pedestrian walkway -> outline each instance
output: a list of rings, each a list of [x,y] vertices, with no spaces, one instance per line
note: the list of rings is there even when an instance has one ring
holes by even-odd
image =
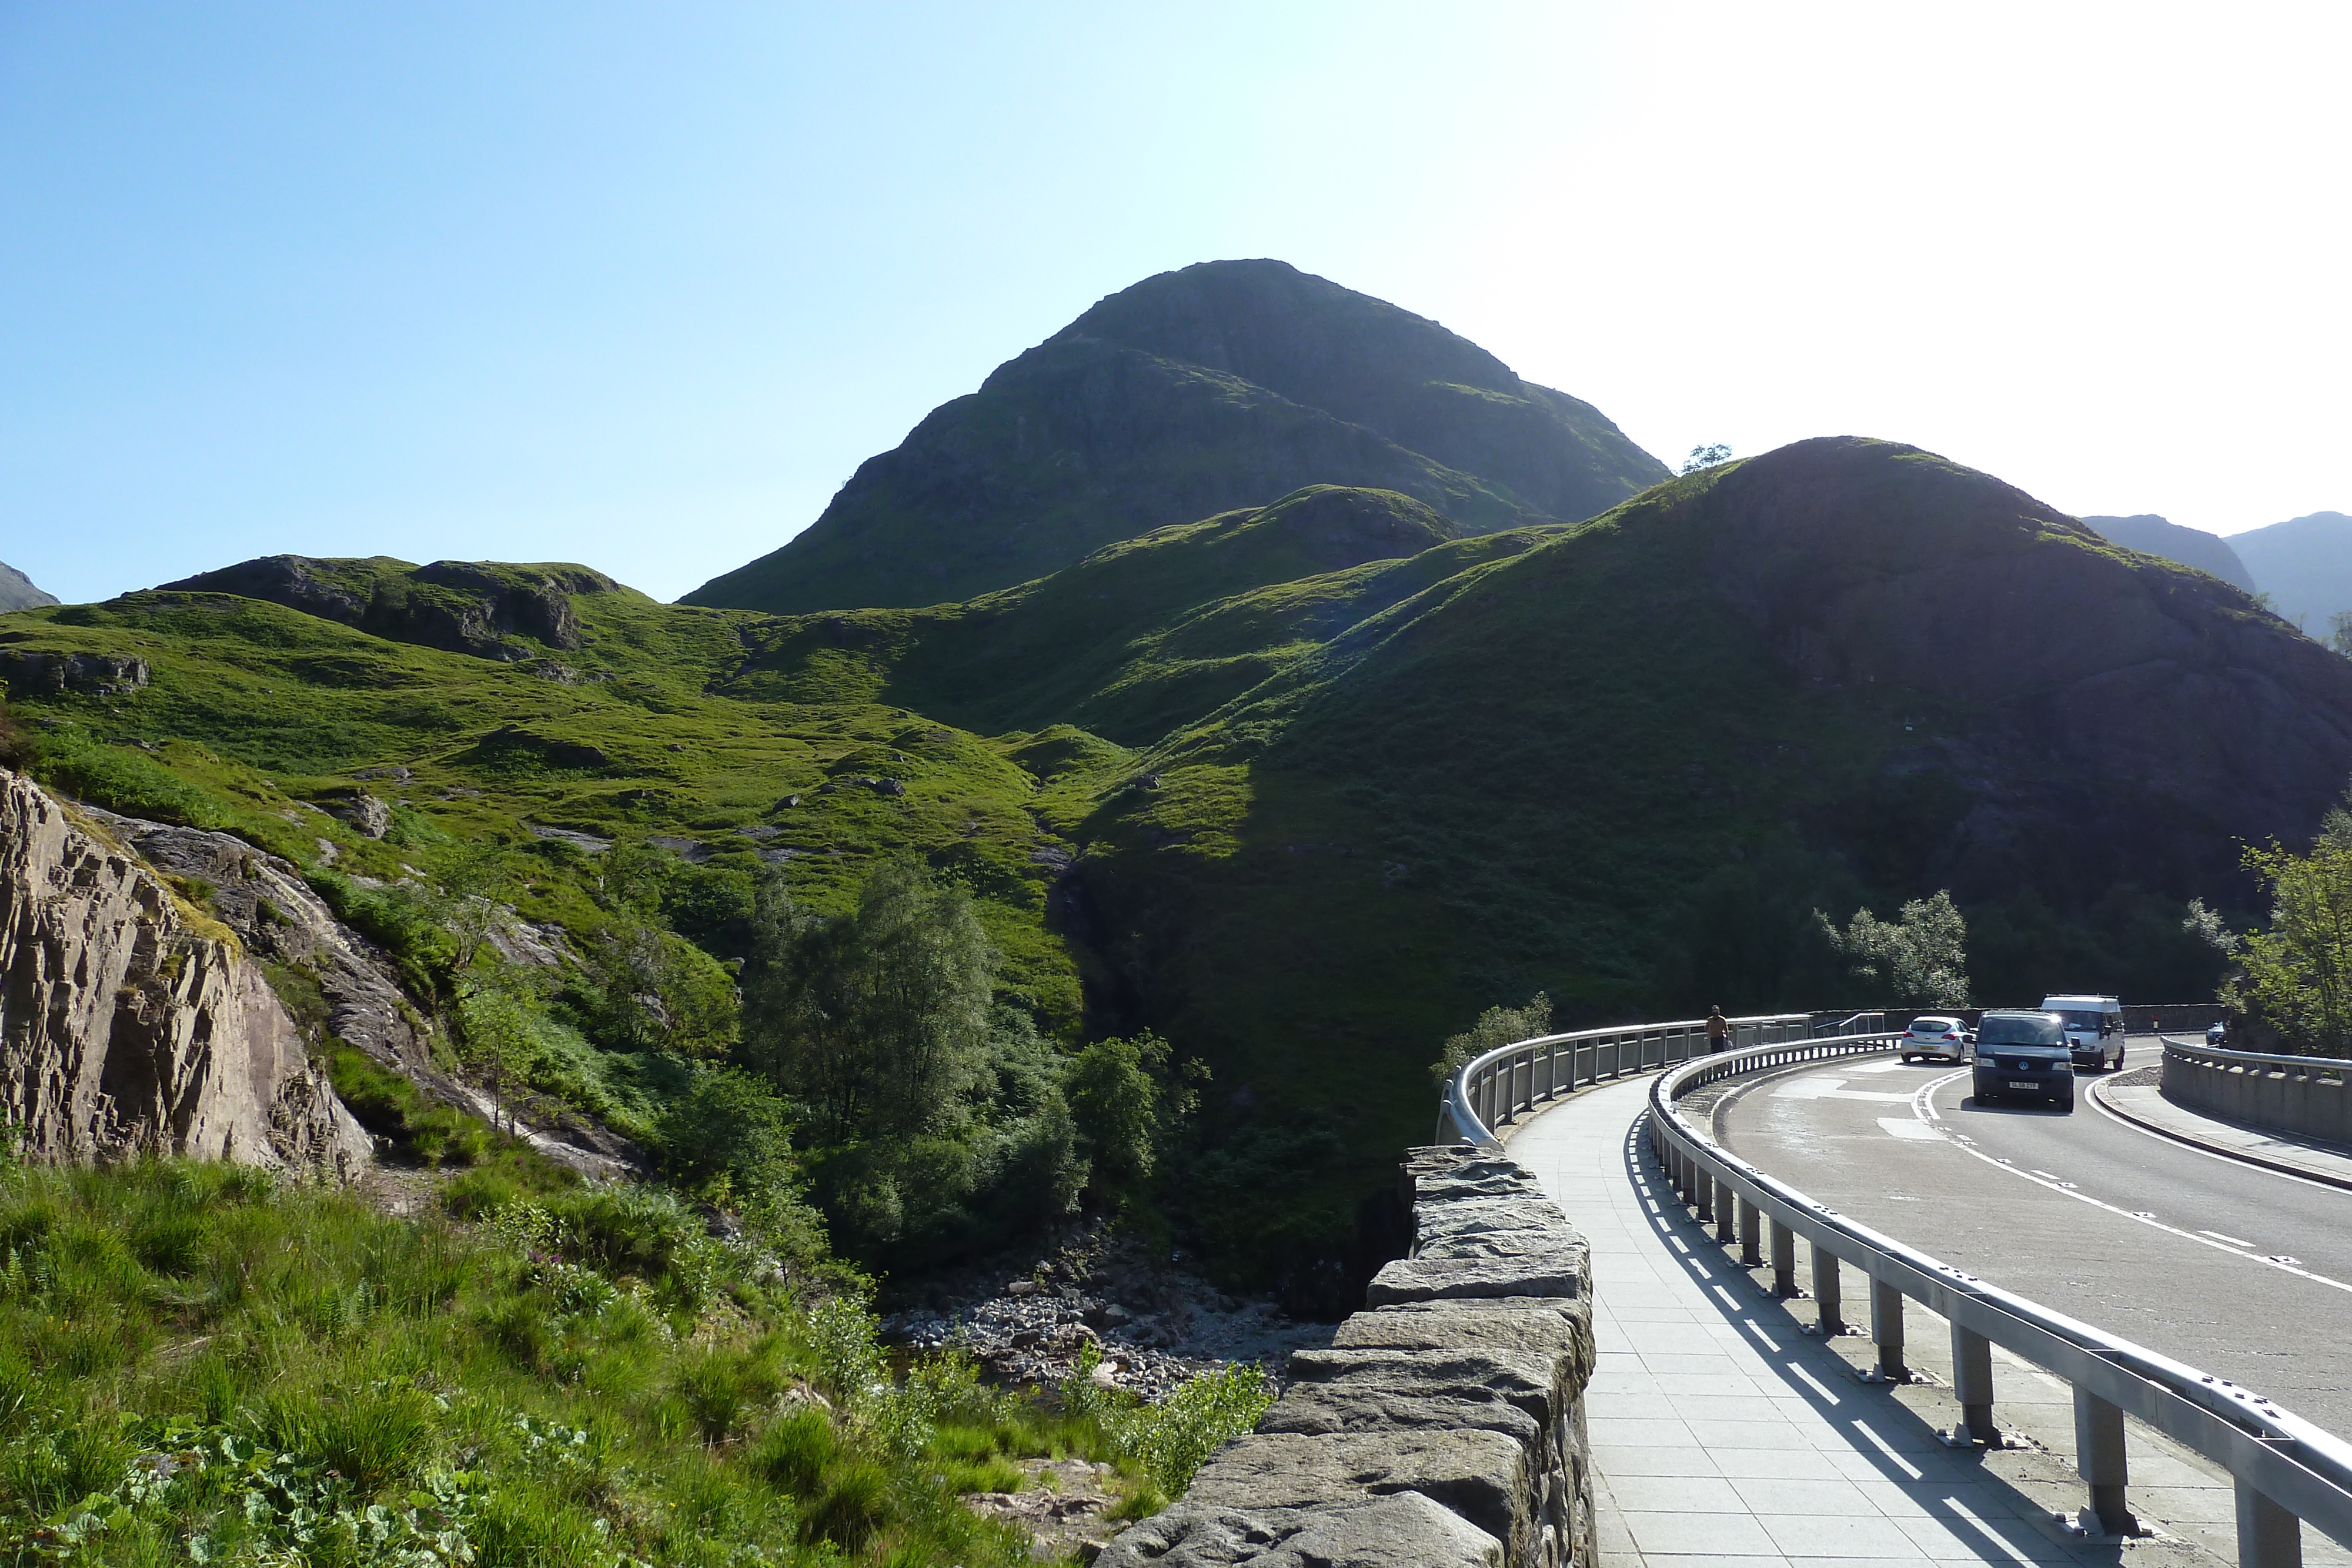
[[[1512,1132],[1508,1151],[1542,1183],[1592,1244],[1599,1367],[1586,1396],[1603,1568],[1884,1563],[2118,1563],[2122,1544],[2073,1535],[2059,1519],[2083,1500],[2071,1474],[2071,1395],[2060,1382],[2006,1357],[2000,1417],[2038,1439],[1995,1454],[1946,1447],[1932,1418],[1949,1396],[1929,1385],[1894,1390],[1864,1383],[1839,1347],[1800,1332],[1811,1310],[1769,1299],[1653,1175],[1635,1132],[1651,1082],[1646,1077],[1578,1093]],[[2234,1561],[2228,1478],[2187,1463],[2179,1451],[2134,1428],[2135,1506],[2185,1524],[2128,1548],[2135,1564],[2211,1563],[2218,1550]],[[1945,1325],[1920,1311],[1910,1343],[1931,1353]],[[1933,1375],[1932,1353],[1915,1361]]]
[[[2352,1153],[2285,1133],[2269,1131],[2196,1113],[2164,1097],[2159,1089],[2160,1068],[2135,1069],[2116,1078],[2093,1082],[2090,1092],[2104,1106],[2125,1120],[2170,1138],[2211,1153],[2334,1186],[2352,1188]]]

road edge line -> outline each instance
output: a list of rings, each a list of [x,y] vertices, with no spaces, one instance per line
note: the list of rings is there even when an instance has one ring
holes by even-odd
[[[2352,1179],[2320,1172],[2218,1145],[2170,1130],[2130,1112],[2108,1099],[2104,1092],[2107,1084],[2102,1080],[2088,1086],[2087,1094],[2102,1113],[2145,1134],[2216,1157],[2336,1189],[2352,1191]]]

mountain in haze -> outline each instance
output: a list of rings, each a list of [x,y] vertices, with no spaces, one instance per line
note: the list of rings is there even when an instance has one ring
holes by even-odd
[[[2158,515],[2142,514],[2126,517],[2084,517],[2080,519],[2112,541],[2135,550],[2180,562],[2252,593],[2258,591],[2258,584],[2229,541],[2211,533],[2178,525]]]
[[[2322,511],[2231,536],[2230,542],[2279,612],[2314,636],[2326,636],[2331,616],[2352,610],[2352,516],[2334,511]]]
[[[20,572],[4,562],[0,562],[0,613],[57,604],[60,601],[36,586]]]
[[[933,410],[898,448],[866,461],[814,524],[778,550],[701,586],[681,602],[778,612],[958,601],[1050,573],[1105,544],[1237,507],[1260,507],[1311,484],[1370,486],[1409,495],[1472,532],[1591,517],[1669,475],[1588,402],[1524,381],[1490,353],[1435,323],[1276,260],[1209,262],[1154,277],[1102,300],[1055,336],[997,369],[977,392]]]

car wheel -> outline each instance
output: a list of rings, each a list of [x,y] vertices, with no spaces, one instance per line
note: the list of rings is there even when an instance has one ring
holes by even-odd
[[[2114,1070],[2119,1072],[2124,1069],[2127,1048],[2119,1047],[2116,1053]]]

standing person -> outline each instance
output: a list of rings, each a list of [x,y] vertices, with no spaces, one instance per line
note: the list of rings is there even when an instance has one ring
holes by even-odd
[[[1713,1006],[1706,1023],[1709,1053],[1715,1053],[1728,1050],[1730,1043],[1730,1027],[1721,1009],[1720,1004]]]

